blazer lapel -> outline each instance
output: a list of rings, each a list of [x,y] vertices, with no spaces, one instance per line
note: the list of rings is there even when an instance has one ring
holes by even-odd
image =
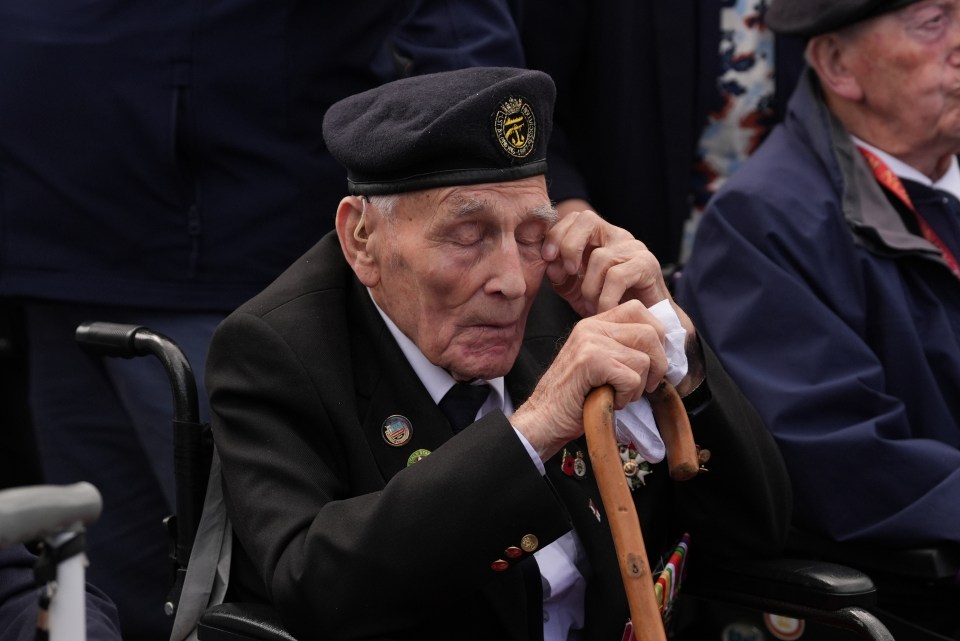
[[[366,438],[385,482],[425,453],[434,451],[451,437],[452,433],[446,418],[433,401],[387,328],[365,290],[356,282],[349,295],[352,317],[360,321],[351,334],[352,352],[356,361],[353,367],[359,419]]]

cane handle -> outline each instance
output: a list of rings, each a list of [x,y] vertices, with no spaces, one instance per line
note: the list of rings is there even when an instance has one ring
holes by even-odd
[[[698,475],[700,465],[689,419],[682,401],[673,385],[664,379],[656,390],[648,396],[657,425],[665,446],[670,477],[676,481],[688,480]]]

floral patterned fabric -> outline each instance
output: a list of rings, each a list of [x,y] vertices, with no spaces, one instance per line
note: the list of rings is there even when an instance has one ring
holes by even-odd
[[[709,115],[701,136],[693,173],[692,200],[693,211],[686,228],[682,251],[683,260],[688,255],[695,228],[709,198],[758,146],[774,123],[773,97],[774,93],[774,35],[762,24],[767,5],[766,0],[724,0],[719,17],[721,34],[719,51],[720,63],[717,86],[721,99],[721,107]]]

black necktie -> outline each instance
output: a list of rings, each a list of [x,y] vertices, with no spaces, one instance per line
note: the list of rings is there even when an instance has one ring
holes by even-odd
[[[439,403],[439,407],[447,417],[455,434],[472,423],[473,423],[480,408],[488,397],[490,388],[487,384],[475,385],[464,383],[456,383],[444,396]]]

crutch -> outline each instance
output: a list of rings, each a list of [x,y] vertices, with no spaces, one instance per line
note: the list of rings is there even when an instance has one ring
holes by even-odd
[[[36,638],[51,641],[83,641],[86,637],[85,586],[85,526],[96,520],[102,511],[102,500],[99,492],[91,483],[80,482],[70,485],[42,485],[11,488],[0,492],[0,548],[39,540],[43,542],[35,573],[38,585],[43,585],[38,613]]]

